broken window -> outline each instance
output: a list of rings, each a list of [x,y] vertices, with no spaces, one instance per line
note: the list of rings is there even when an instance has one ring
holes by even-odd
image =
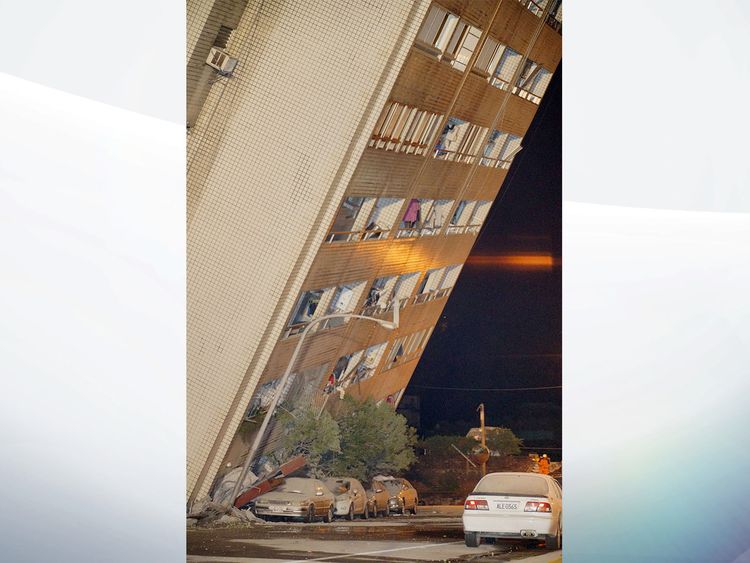
[[[365,303],[365,310],[363,314],[371,313],[378,309],[385,309],[389,304],[389,298],[397,281],[397,276],[387,276],[376,279],[373,283],[368,292]]]
[[[270,405],[276,393],[281,377],[261,385],[255,394],[251,402],[245,417],[246,420],[251,419],[261,411],[267,409]],[[288,378],[278,402],[282,402],[286,397],[297,375],[293,373]]]
[[[321,289],[320,290],[316,290],[304,292],[292,317],[291,324],[295,324],[306,323],[313,319],[325,290]]]
[[[366,349],[357,367],[356,366],[354,377],[352,382],[357,383],[366,380],[373,376],[386,348],[386,343],[385,342],[371,346]]]

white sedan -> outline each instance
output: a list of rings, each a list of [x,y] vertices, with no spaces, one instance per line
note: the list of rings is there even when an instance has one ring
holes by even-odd
[[[468,547],[476,547],[480,545],[482,538],[521,539],[533,539],[544,540],[548,549],[557,549],[561,548],[562,532],[562,491],[557,481],[546,475],[531,473],[518,473],[504,472],[489,474],[482,478],[465,501],[463,519],[465,542]]]

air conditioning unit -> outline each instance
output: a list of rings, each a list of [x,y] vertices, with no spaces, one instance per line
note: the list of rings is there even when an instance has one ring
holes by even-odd
[[[238,60],[232,57],[227,53],[221,49],[213,46],[205,63],[215,69],[221,74],[227,76],[231,75],[237,66]]]

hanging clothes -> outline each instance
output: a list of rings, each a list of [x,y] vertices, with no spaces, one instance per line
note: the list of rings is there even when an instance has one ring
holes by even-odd
[[[421,205],[419,199],[411,199],[407,207],[407,209],[403,217],[403,221],[408,223],[409,222],[413,223],[419,220],[419,214]]]

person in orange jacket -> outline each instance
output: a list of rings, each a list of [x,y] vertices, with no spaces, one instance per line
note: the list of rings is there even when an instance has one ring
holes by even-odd
[[[543,454],[538,463],[539,468],[539,472],[542,474],[548,475],[550,470],[550,461],[547,454]]]

